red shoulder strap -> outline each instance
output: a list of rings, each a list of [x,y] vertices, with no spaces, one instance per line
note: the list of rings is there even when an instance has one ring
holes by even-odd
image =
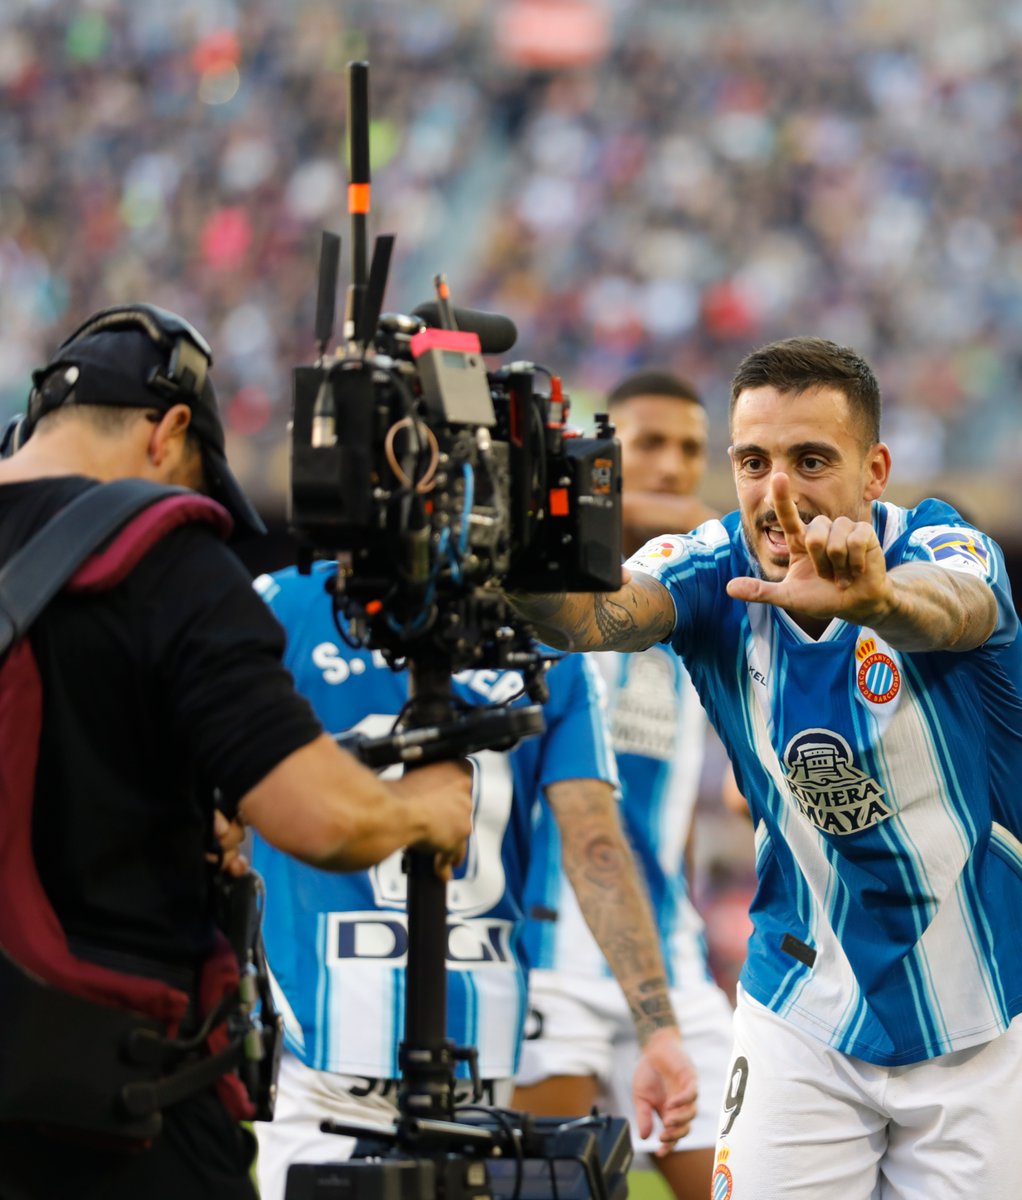
[[[189,996],[165,983],[112,970],[79,959],[70,952],[64,931],[38,876],[32,846],[32,816],[42,714],[42,685],[29,639],[18,639],[0,664],[0,943],[14,960],[48,984],[93,1001],[145,1013],[165,1022],[173,1037],[189,1002]],[[208,522],[224,537],[231,531],[231,518],[219,504],[197,494],[182,494],[157,501],[130,520],[102,551],[84,562],[68,584],[76,591],[93,592],[109,589],[125,577],[151,547],[172,530],[191,521]]]
[[[89,593],[108,589],[123,580],[153,546],[175,528],[193,521],[208,523],[224,539],[230,534],[233,524],[230,516],[223,507],[211,499],[196,493],[170,496],[149,506],[127,523],[102,551],[89,558],[73,575],[68,586],[73,590]]]

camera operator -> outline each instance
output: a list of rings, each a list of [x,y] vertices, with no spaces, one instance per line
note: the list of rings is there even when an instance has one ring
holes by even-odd
[[[282,667],[283,633],[251,587],[247,573],[221,540],[232,524],[256,532],[262,525],[228,468],[213,389],[206,373],[211,357],[202,336],[174,314],[140,305],[97,314],[64,343],[52,361],[36,373],[20,449],[0,463],[0,561],[5,561],[60,509],[100,482],[136,477],[204,492],[219,503],[186,493],[171,498],[179,517],[106,590],[60,592],[34,624],[29,637],[39,676],[38,757],[25,789],[38,890],[73,961],[95,976],[139,979],[188,998],[180,1030],[194,1030],[204,1012],[198,981],[216,939],[212,894],[215,868],[206,861],[213,833],[215,791],[225,815],[252,825],[268,843],[324,871],[361,869],[411,842],[436,849],[443,872],[459,860],[470,828],[470,785],[462,766],[441,764],[394,783],[382,782],[329,739]],[[163,1108],[162,1130],[147,1143],[98,1140],[79,1130],[19,1120],[8,1095],[12,1071],[0,1078],[0,1196],[5,1200],[53,1200],[57,1196],[191,1200],[256,1196],[249,1174],[254,1143],[209,1085]],[[16,1015],[0,1024],[0,1060],[32,1075],[36,1092],[45,1091],[46,1046],[29,1035]],[[0,730],[8,763],[18,746],[17,717],[30,698],[17,693],[4,704]],[[0,888],[0,945],[18,902],[6,870]],[[1,784],[6,836],[17,801],[8,770]]]
[[[458,1044],[477,1045],[486,1103],[507,1104],[519,1052],[526,1005],[526,963],[522,952],[523,894],[537,802],[548,803],[562,832],[564,866],[584,914],[628,999],[642,1054],[634,1075],[633,1094],[640,1127],[650,1133],[656,1110],[664,1123],[657,1143],[665,1150],[686,1132],[694,1112],[695,1080],[673,1016],[655,927],[620,820],[615,792],[616,774],[600,709],[600,684],[586,657],[571,655],[548,670],[550,697],[544,706],[545,731],[505,753],[480,754],[473,831],[465,863],[448,889],[447,1035]],[[290,1164],[336,1161],[351,1156],[353,1141],[319,1131],[322,1119],[383,1125],[396,1118],[398,1049],[404,1017],[405,885],[397,857],[365,873],[330,879],[285,858],[256,840],[253,859],[267,881],[266,955],[283,1000],[287,1050],[282,1064],[277,1120],[260,1128],[259,1181],[263,1200],[281,1200]],[[345,626],[335,627],[325,585],[335,567],[323,565],[306,578],[289,569],[257,583],[288,633],[286,663],[327,728],[357,728],[372,736],[390,731],[409,698],[408,674],[391,672],[380,654],[348,646]],[[522,694],[517,672],[467,671],[454,677],[455,696],[462,705],[493,704]]]

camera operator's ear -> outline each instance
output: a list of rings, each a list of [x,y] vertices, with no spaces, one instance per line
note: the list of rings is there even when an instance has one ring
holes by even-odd
[[[161,466],[168,452],[179,438],[183,444],[191,419],[191,411],[187,404],[180,403],[174,405],[165,412],[149,414],[148,418],[154,426],[149,439],[149,453],[155,467]]]

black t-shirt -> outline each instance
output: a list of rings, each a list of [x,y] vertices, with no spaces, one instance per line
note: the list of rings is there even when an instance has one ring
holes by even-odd
[[[284,632],[252,589],[247,572],[209,526],[197,523],[176,529],[152,548],[125,580],[108,591],[86,596],[63,592],[52,601],[29,633],[43,684],[43,719],[33,816],[33,839],[40,878],[77,953],[100,959],[81,946],[103,948],[160,962],[192,965],[208,950],[212,931],[208,850],[215,788],[226,811],[290,753],[314,739],[322,728],[281,663]],[[0,562],[6,561],[51,515],[94,482],[76,476],[0,485]]]

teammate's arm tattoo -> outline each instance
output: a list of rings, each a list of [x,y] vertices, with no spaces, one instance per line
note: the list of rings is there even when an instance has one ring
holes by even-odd
[[[547,795],[561,832],[564,869],[576,894],[578,905],[628,1002],[640,1044],[659,1028],[675,1026],[658,934],[636,863],[620,822],[618,806],[610,785],[596,779],[562,781],[548,787]]]
[[[666,588],[650,576],[636,572],[622,588],[612,593],[508,594],[509,602],[531,623],[542,640],[558,648],[571,651],[600,650],[634,651],[644,649],[666,637],[674,627],[675,615],[673,603]]]

